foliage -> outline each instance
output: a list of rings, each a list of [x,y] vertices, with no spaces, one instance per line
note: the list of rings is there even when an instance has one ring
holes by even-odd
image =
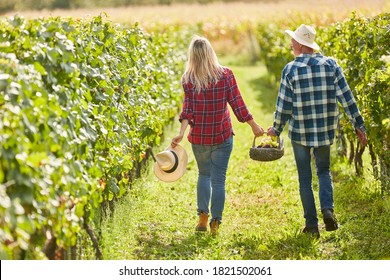
[[[48,244],[54,244],[62,250],[75,245],[78,233],[90,223],[102,203],[124,194],[129,187],[133,172],[143,159],[149,146],[159,143],[163,128],[176,114],[179,102],[180,78],[185,56],[180,33],[170,30],[160,34],[146,34],[137,26],[125,28],[103,21],[103,16],[87,21],[56,18],[28,20],[18,17],[9,18],[0,22],[1,37],[0,42],[0,117],[0,141],[2,145],[0,152],[0,202],[1,246],[2,258],[21,258],[25,257],[40,258],[49,257]]]
[[[3,0],[0,4],[0,13],[15,10],[22,10],[63,9],[88,8],[95,7],[113,7],[135,5],[168,5],[180,3],[187,3],[185,4],[196,3],[205,4],[213,2],[232,2],[232,0],[163,0]],[[245,2],[266,2],[270,0],[242,0]]]
[[[275,83],[280,81],[281,75],[282,70],[287,63],[294,59],[291,51],[289,47],[290,43],[289,38],[285,36],[284,31],[279,24],[259,24],[256,30],[260,49],[260,57],[261,61],[265,64],[269,72],[271,77],[274,79],[271,81]]]
[[[379,159],[381,174],[378,176],[381,178],[384,189],[390,190],[389,180],[390,164],[390,133],[386,121],[390,116],[390,77],[389,62],[386,63],[386,59],[390,54],[389,50],[390,48],[389,33],[390,27],[390,14],[382,14],[370,19],[357,16],[355,13],[350,19],[337,23],[331,27],[321,29],[320,40],[324,52],[337,58],[344,69],[351,88],[354,90],[358,105],[362,109],[362,113],[366,123],[369,144],[373,152]],[[350,139],[354,132],[348,131]],[[346,127],[344,118],[342,125]],[[374,164],[376,164],[376,158],[374,158]]]

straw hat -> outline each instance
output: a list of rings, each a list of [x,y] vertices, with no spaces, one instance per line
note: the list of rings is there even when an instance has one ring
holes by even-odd
[[[320,48],[318,44],[314,42],[315,36],[316,36],[316,32],[314,28],[310,26],[303,24],[301,24],[301,26],[297,28],[294,32],[290,30],[286,30],[284,31],[299,43],[306,46],[316,50],[319,50]]]
[[[174,148],[171,146],[167,147],[166,150],[159,153],[155,155],[154,172],[158,179],[167,182],[172,182],[177,180],[181,178],[185,172],[188,160],[188,157],[185,149],[182,146],[178,145]]]

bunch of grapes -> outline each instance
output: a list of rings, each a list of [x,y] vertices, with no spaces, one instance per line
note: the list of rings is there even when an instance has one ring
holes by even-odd
[[[279,144],[277,140],[277,136],[266,136],[261,139],[260,144],[256,147],[261,148],[278,148]]]

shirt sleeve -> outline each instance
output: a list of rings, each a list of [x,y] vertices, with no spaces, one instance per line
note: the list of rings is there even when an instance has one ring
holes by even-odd
[[[293,91],[292,85],[289,77],[287,67],[283,69],[278,96],[274,116],[274,122],[273,126],[275,133],[279,136],[283,130],[286,124],[289,120],[291,118],[293,105],[293,101],[292,97]]]
[[[227,73],[228,75],[227,79],[228,81],[227,100],[233,111],[238,121],[243,123],[253,119],[253,117],[247,108],[245,103],[242,97],[236,81],[235,77],[233,73],[230,69],[227,69]]]
[[[179,117],[179,119],[180,123],[183,119],[187,119],[189,123],[190,126],[193,126],[193,115],[192,104],[191,91],[188,86],[187,84],[183,84],[184,96],[184,100],[182,108],[182,111]]]
[[[357,106],[356,102],[344,75],[341,67],[336,63],[335,80],[336,96],[338,100],[341,104],[345,111],[349,119],[352,123],[355,129],[360,128],[364,133],[366,130],[363,118]]]

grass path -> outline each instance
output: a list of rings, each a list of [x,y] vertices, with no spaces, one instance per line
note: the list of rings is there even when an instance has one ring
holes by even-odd
[[[389,199],[380,199],[374,181],[357,179],[353,176],[353,168],[342,162],[337,162],[335,178],[335,190],[336,210],[342,226],[337,232],[325,232],[321,223],[321,239],[314,240],[300,233],[304,225],[298,191],[296,170],[290,144],[285,133],[285,156],[278,161],[263,163],[254,161],[249,158],[249,151],[253,140],[250,125],[238,123],[233,117],[235,134],[234,145],[227,176],[227,194],[224,215],[219,235],[214,239],[208,234],[195,234],[194,229],[197,222],[196,209],[196,191],[197,169],[189,143],[185,138],[182,143],[189,155],[189,161],[185,175],[179,181],[172,183],[164,183],[157,180],[152,171],[152,164],[147,168],[143,177],[136,182],[129,195],[118,202],[114,214],[102,224],[102,245],[104,258],[114,260],[190,260],[307,259],[390,259],[390,206]],[[258,66],[231,66],[235,74],[245,101],[258,123],[266,129],[272,122],[274,104],[277,92],[275,88],[267,86],[266,70],[259,64]],[[162,145],[153,149],[155,153],[165,148],[179,129],[179,123],[175,122],[166,132],[166,139]],[[375,213],[380,217],[372,220]],[[233,65],[226,60],[224,65]]]

